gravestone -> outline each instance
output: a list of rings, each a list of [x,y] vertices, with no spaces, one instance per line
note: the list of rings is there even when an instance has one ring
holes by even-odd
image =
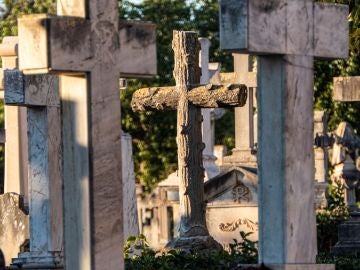
[[[346,191],[346,202],[349,208],[350,214],[350,219],[338,226],[338,238],[339,240],[331,250],[331,252],[337,255],[357,255],[360,251],[360,212],[358,208],[355,204],[355,199],[354,188],[356,187],[360,177],[359,173],[358,160],[355,161],[350,158],[349,151],[353,152],[360,147],[360,139],[354,132],[349,124],[342,121],[335,132],[336,143],[334,145],[332,161],[333,165],[335,165],[333,178],[340,180],[344,180],[347,187]],[[353,77],[338,77],[334,78],[333,100],[341,102],[360,102],[360,76],[355,76]]]
[[[19,67],[26,74],[34,74],[52,72],[59,74],[59,86],[60,90],[63,146],[64,208],[64,268],[69,269],[105,269],[116,268],[123,269],[123,258],[122,254],[123,234],[122,192],[120,106],[119,97],[119,77],[144,76],[154,75],[156,71],[156,54],[154,25],[150,24],[118,22],[118,1],[68,1],[58,1],[58,16],[38,15],[23,16],[19,21]]]
[[[5,146],[5,164],[4,187],[4,193],[13,192],[23,195],[25,200],[25,204],[27,204],[27,196],[28,192],[27,181],[27,136],[26,132],[27,128],[26,115],[26,108],[20,108],[9,106],[4,106],[4,115],[5,129],[7,134],[7,138]],[[17,62],[18,60],[16,52],[17,48],[18,38],[14,36],[3,37],[2,43],[0,46],[0,54],[2,61],[2,74],[3,70],[16,68],[18,66]]]
[[[205,183],[204,188],[206,207],[206,221],[209,232],[217,241],[223,245],[224,249],[229,250],[230,244],[234,243],[234,239],[241,243],[240,231],[253,233],[248,237],[254,241],[258,240],[258,190],[256,170],[252,170],[242,167],[234,167],[229,170],[224,171],[215,177]]]
[[[204,147],[201,138],[201,120],[200,108],[218,107],[222,105],[233,106],[244,105],[247,92],[246,85],[231,85],[226,87],[215,85],[198,86],[200,79],[200,70],[198,65],[199,47],[196,32],[187,32],[175,31],[172,44],[175,58],[174,75],[176,82],[176,87],[161,87],[140,89],[135,92],[131,103],[134,111],[173,109],[177,107],[177,123],[178,167],[180,182],[179,187],[180,209],[180,237],[169,242],[166,248],[170,249],[177,248],[188,251],[193,250],[204,252],[214,249],[219,249],[220,245],[209,235],[206,225],[204,203],[202,152]]]
[[[219,73],[219,80],[223,83],[234,83],[245,84],[248,88],[248,98],[246,104],[242,107],[235,108],[235,147],[232,151],[232,155],[224,157],[220,174],[205,183],[205,195],[207,206],[206,217],[209,231],[214,238],[223,245],[225,249],[229,249],[229,244],[233,243],[233,238],[241,242],[240,231],[251,232],[251,240],[258,240],[258,186],[257,181],[256,158],[254,139],[254,106],[256,83],[256,71],[253,67],[253,58],[247,55],[233,54],[234,60],[234,73]]]
[[[315,173],[315,201],[316,209],[324,209],[327,205],[327,200],[326,196],[328,188],[328,176],[329,170],[328,165],[329,161],[328,156],[328,149],[333,143],[333,138],[327,134],[327,116],[326,112],[322,111],[314,111],[314,136],[315,140],[314,147]]]
[[[9,105],[22,106],[27,107],[28,156],[29,202],[30,234],[30,251],[20,253],[18,258],[13,259],[12,265],[25,266],[46,265],[48,268],[62,266],[63,234],[62,189],[63,181],[62,172],[61,125],[59,89],[59,78],[55,75],[38,75],[24,76],[18,69],[6,70],[4,75],[5,103]]]
[[[248,100],[244,107],[235,108],[235,147],[232,151],[232,155],[224,157],[222,168],[223,170],[232,166],[239,166],[243,165],[245,166],[256,167],[255,135],[256,127],[254,126],[255,102],[255,96],[257,84],[257,78],[256,69],[254,66],[255,59],[249,55],[233,54],[234,62],[234,71],[235,75],[234,82],[247,85],[249,87]]]
[[[212,118],[212,114],[211,109],[202,109],[201,111],[203,116],[202,129],[202,136],[205,146],[203,153],[203,163],[205,175],[205,181],[215,176],[220,173],[219,167],[215,164],[216,158],[213,152],[214,146],[214,136],[215,138],[214,130],[214,126]],[[208,84],[210,80],[209,61],[209,48],[211,44],[207,38],[199,38],[200,46],[199,65],[201,69],[200,84]]]
[[[139,228],[137,210],[136,195],[136,191],[134,169],[133,157],[132,144],[132,139],[130,135],[126,133],[122,132],[121,138],[122,150],[122,168],[123,190],[122,194],[123,198],[123,208],[124,236],[125,241],[129,236],[137,236],[139,233]]]
[[[311,0],[300,1],[282,0],[269,1],[257,0],[252,1],[240,0],[221,0],[220,5],[220,43],[223,50],[258,55],[257,99],[258,105],[258,124],[259,130],[258,141],[259,209],[259,261],[267,265],[280,264],[285,269],[287,264],[303,269],[324,269],[328,267],[315,265],[316,247],[316,229],[314,201],[313,112],[313,57],[332,58],[346,58],[348,54],[348,6],[320,3],[315,3]]]
[[[17,108],[9,106],[4,106],[4,115],[5,129],[1,129],[1,136],[0,143],[5,145],[5,167],[4,182],[4,194],[0,196],[3,202],[14,202],[7,205],[3,203],[0,217],[2,220],[1,229],[5,232],[0,234],[0,248],[3,254],[6,266],[10,264],[12,258],[16,256],[20,251],[20,247],[26,240],[29,236],[28,225],[28,217],[23,213],[27,212],[28,198],[27,175],[26,171],[27,165],[27,139],[26,128],[27,124],[26,117],[26,108]],[[3,84],[3,71],[7,69],[12,69],[17,67],[17,57],[16,53],[17,47],[17,37],[4,37],[0,47],[0,54],[2,61],[2,69],[0,70],[1,80],[1,99],[4,99]],[[19,234],[14,230],[13,223],[25,225],[24,228],[19,229]],[[11,217],[7,214],[10,210],[15,216]]]

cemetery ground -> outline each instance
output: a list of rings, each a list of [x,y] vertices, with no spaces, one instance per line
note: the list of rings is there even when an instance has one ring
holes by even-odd
[[[258,257],[258,252],[257,248],[258,242],[249,240],[250,233],[240,232],[242,241],[234,240],[228,251],[214,252],[206,256],[194,253],[186,253],[173,250],[166,254],[158,250],[151,248],[145,237],[141,235],[129,237],[124,247],[125,264],[127,270],[180,270],[184,269],[195,270],[253,270],[258,269],[267,270],[267,268],[258,268],[254,266],[250,266],[246,268],[245,264],[256,264]],[[330,203],[322,212],[317,214],[317,234],[318,248],[317,263],[335,264],[337,270],[360,270],[360,254],[351,256],[334,256],[330,251],[331,247],[338,241],[338,225],[349,218],[349,213],[344,202],[344,191],[341,185],[335,188],[331,188],[329,199]]]

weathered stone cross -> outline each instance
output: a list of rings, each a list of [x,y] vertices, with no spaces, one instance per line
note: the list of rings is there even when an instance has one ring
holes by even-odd
[[[315,263],[316,249],[316,233],[313,184],[314,174],[313,139],[313,58],[346,58],[348,54],[348,7],[343,5],[316,3],[312,0],[297,1],[293,0],[274,0],[270,1],[260,0],[220,0],[220,26],[221,48],[235,52],[259,55],[258,72],[258,123],[259,127],[258,144],[259,192],[259,261],[268,264]]]
[[[230,166],[245,165],[251,165],[256,167],[256,155],[253,151],[255,148],[255,142],[254,137],[256,133],[256,126],[254,129],[254,102],[255,92],[257,85],[257,73],[254,69],[253,59],[250,55],[234,53],[233,55],[234,63],[234,68],[235,78],[234,82],[247,85],[248,89],[248,102],[242,107],[235,108],[235,147],[232,151],[232,155],[223,157],[223,168]]]
[[[65,269],[123,269],[122,247],[123,240],[122,229],[122,186],[121,171],[119,77],[138,76],[150,76],[156,73],[156,54],[154,26],[135,23],[118,22],[118,1],[114,0],[81,1],[69,0],[58,0],[58,14],[63,16],[31,15],[19,18],[19,67],[25,74],[51,72],[60,73],[59,83],[62,115],[64,200],[64,241]]]
[[[353,76],[349,77],[333,77],[333,100],[340,102],[360,102],[360,76]],[[351,187],[346,189],[345,200],[351,213],[353,212],[357,212],[355,192],[354,185],[349,183],[357,181],[352,179],[357,177],[348,177],[350,182],[346,183]],[[337,174],[341,174],[339,178],[343,177],[345,180],[344,169],[340,166],[334,166],[339,168],[334,170],[333,177]],[[338,130],[344,130],[345,123],[340,123]],[[335,134],[341,132],[335,131]],[[343,125],[343,128],[339,127]],[[340,145],[343,143],[346,144],[343,141]],[[345,133],[345,131],[342,132]],[[339,134],[336,135],[339,136]]]
[[[26,108],[19,108],[8,106],[4,106],[5,124],[5,131],[2,135],[3,140],[0,143],[4,143],[6,139],[5,148],[5,164],[4,187],[4,193],[13,192],[25,196],[25,200],[27,203],[27,193],[28,189],[27,184],[27,146],[26,123]],[[1,81],[3,81],[3,70],[17,68],[17,53],[16,55],[18,41],[17,37],[9,36],[4,38],[2,43],[0,46],[0,55],[2,60]],[[5,138],[5,134],[7,134],[7,138]]]
[[[134,111],[177,109],[177,133],[178,155],[178,167],[180,182],[179,190],[180,198],[180,238],[174,240],[168,244],[166,248],[178,248],[186,250],[192,249],[197,250],[219,249],[220,245],[210,236],[206,227],[205,217],[204,190],[203,184],[204,172],[202,161],[202,152],[205,146],[202,142],[201,127],[202,118],[201,113],[201,108],[207,108],[223,106],[242,106],[246,103],[247,91],[246,85],[231,85],[227,86],[215,85],[198,86],[200,81],[199,54],[199,44],[197,34],[193,32],[174,31],[172,46],[174,51],[175,64],[173,73],[176,81],[176,87],[161,87],[140,89],[133,94],[132,107]]]

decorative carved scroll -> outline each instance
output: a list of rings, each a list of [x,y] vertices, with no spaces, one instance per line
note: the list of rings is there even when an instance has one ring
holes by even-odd
[[[219,224],[219,228],[221,231],[228,232],[232,232],[234,231],[242,225],[244,225],[249,229],[252,231],[257,231],[258,229],[258,223],[246,218],[241,218],[237,220],[229,223],[221,223]]]

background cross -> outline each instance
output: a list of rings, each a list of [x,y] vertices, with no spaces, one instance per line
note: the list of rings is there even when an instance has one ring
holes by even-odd
[[[64,239],[65,269],[114,269],[123,267],[122,246],[123,241],[122,222],[122,181],[121,177],[120,120],[119,76],[150,76],[156,73],[156,54],[154,25],[150,24],[119,22],[118,1],[114,0],[80,1],[70,0],[58,0],[58,16],[36,15],[25,16],[19,19],[19,67],[25,74],[34,73],[55,72],[60,74],[60,94],[62,113],[64,192]],[[132,61],[124,62],[124,58]]]

